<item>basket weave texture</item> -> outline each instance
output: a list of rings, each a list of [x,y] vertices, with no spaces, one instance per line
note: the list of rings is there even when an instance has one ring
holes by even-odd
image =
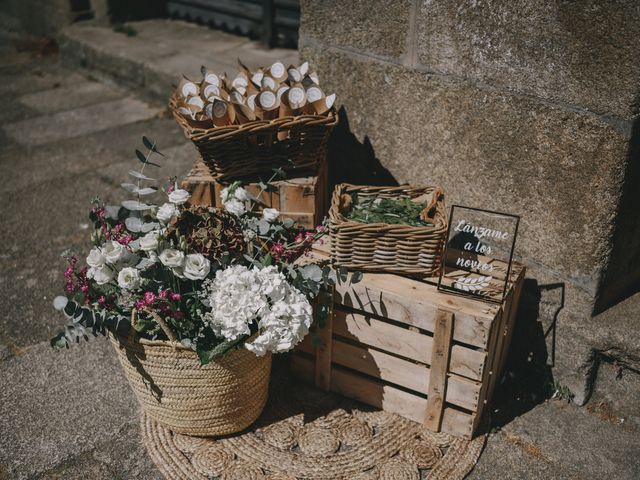
[[[295,171],[296,177],[304,174],[315,175],[319,167],[326,157],[327,142],[332,130],[338,122],[338,116],[333,108],[325,115],[306,115],[281,117],[270,120],[257,120],[242,124],[218,127],[202,128],[186,119],[177,109],[177,97],[173,95],[169,105],[175,119],[182,128],[186,137],[194,143],[211,172],[221,181],[228,181],[260,174],[272,175],[272,168],[282,167],[285,171]]]
[[[239,432],[253,423],[261,413],[267,401],[271,364],[271,354],[260,357],[245,349],[236,349],[202,367],[195,352],[175,342],[109,336],[115,349],[126,376],[143,411],[155,420],[176,432],[196,436],[217,436]]]
[[[444,201],[444,193],[440,187],[415,187],[409,186],[387,187],[359,186],[348,184],[338,184],[334,190],[329,214],[330,222],[331,256],[334,265],[370,272],[383,272],[415,276],[431,276],[437,273],[440,267],[448,223]],[[371,197],[375,198],[398,199],[414,198],[430,195],[432,199],[425,212],[433,226],[416,226],[379,223],[363,223],[346,219],[341,210],[344,194],[357,194],[359,198]]]

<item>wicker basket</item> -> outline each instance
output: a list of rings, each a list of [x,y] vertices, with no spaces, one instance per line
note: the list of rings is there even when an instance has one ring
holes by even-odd
[[[178,433],[196,436],[213,436],[230,434],[243,430],[254,422],[262,412],[267,399],[271,365],[271,354],[260,357],[245,349],[234,350],[204,366],[201,365],[195,352],[176,342],[128,338],[109,335],[127,378],[142,409],[152,418]]]
[[[338,116],[333,108],[327,115],[307,115],[282,117],[271,120],[257,120],[243,124],[220,127],[200,128],[189,123],[185,117],[177,111],[177,98],[174,94],[170,100],[170,107],[176,120],[183,130],[187,138],[193,141],[204,161],[219,180],[226,182],[241,178],[256,176],[260,174],[272,175],[272,168],[281,167],[288,172],[295,171],[296,176],[316,175],[319,167],[325,160],[328,139],[334,126],[338,123]]]
[[[330,222],[331,254],[333,265],[371,272],[384,272],[415,276],[431,276],[437,273],[441,264],[442,251],[447,230],[447,218],[442,189],[438,187],[428,187],[420,188],[408,186],[387,187],[358,186],[347,184],[339,184],[335,188],[329,213]],[[431,202],[424,210],[433,226],[415,226],[378,223],[366,224],[346,219],[341,212],[343,195],[355,193],[361,198],[368,197],[398,199],[419,197],[425,195],[431,195]]]

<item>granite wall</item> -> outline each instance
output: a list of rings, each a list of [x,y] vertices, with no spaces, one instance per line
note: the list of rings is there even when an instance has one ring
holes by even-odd
[[[578,1],[544,0],[322,0],[302,0],[300,55],[318,69],[326,91],[335,91],[344,107],[342,132],[332,147],[333,160],[343,175],[349,172],[382,171],[376,178],[386,182],[444,185],[448,202],[515,213],[522,216],[516,258],[529,267],[530,298],[537,298],[544,328],[554,328],[555,345],[547,344],[547,355],[580,401],[586,398],[594,351],[600,333],[607,329],[592,317],[637,290],[640,285],[640,174],[638,111],[640,107],[640,3],[634,0]],[[359,153],[353,153],[353,142],[364,145]]]

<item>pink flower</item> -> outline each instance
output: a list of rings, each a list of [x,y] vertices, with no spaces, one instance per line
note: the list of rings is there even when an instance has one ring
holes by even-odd
[[[147,305],[150,305],[154,303],[156,299],[156,295],[152,292],[145,292],[144,295],[144,300]]]
[[[295,240],[296,243],[299,243],[303,242],[304,238],[303,233],[301,232],[296,235]]]
[[[167,187],[166,192],[168,194],[172,193],[175,189],[176,188],[172,185],[171,185]]]
[[[181,301],[181,295],[178,293],[171,293],[171,295],[170,295],[172,300],[177,302]]]
[[[170,290],[161,290],[159,294],[160,298],[165,299],[167,298],[170,292],[168,291]]]

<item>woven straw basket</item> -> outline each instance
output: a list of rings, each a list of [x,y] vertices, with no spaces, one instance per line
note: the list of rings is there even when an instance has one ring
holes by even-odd
[[[333,108],[327,115],[306,115],[281,117],[271,120],[257,120],[242,124],[207,128],[200,128],[190,123],[177,109],[177,98],[174,94],[170,100],[170,107],[174,117],[188,138],[195,144],[204,161],[218,180],[226,182],[245,177],[256,176],[260,174],[272,175],[272,168],[282,167],[285,171],[295,171],[296,177],[304,174],[315,175],[326,156],[327,142],[332,130],[338,122],[338,116]]]
[[[331,256],[334,265],[370,272],[384,272],[415,276],[431,276],[436,274],[440,267],[443,247],[447,230],[447,218],[443,190],[439,187],[426,187],[422,188],[409,186],[387,187],[357,186],[348,184],[339,184],[335,188],[329,213],[330,222]],[[346,219],[341,212],[345,194],[356,194],[361,198],[369,197],[395,199],[417,198],[426,195],[431,196],[431,202],[424,210],[432,226],[416,226],[375,223],[366,224]]]
[[[230,434],[243,430],[256,420],[266,404],[271,365],[271,354],[260,357],[245,349],[236,349],[202,367],[196,353],[176,342],[128,338],[109,335],[127,378],[144,412],[155,420],[178,433],[195,436],[213,436]]]

